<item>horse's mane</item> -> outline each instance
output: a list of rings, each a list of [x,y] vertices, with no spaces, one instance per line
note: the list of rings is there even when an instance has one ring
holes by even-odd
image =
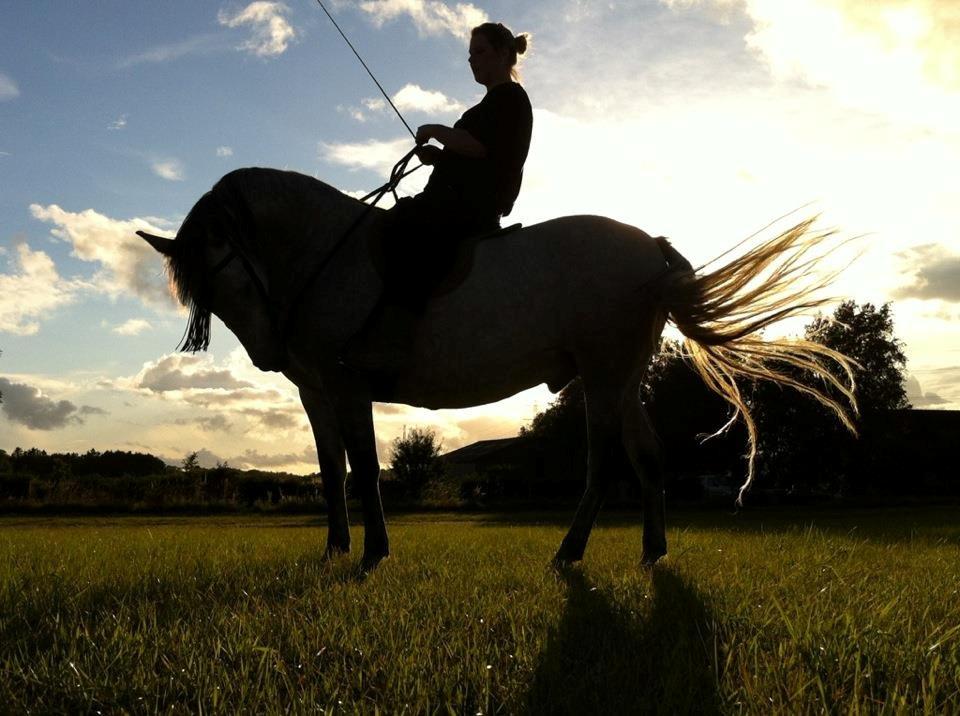
[[[259,237],[255,218],[250,209],[249,197],[266,196],[292,199],[291,203],[299,203],[305,195],[324,201],[338,198],[355,201],[335,188],[317,179],[295,172],[264,168],[243,168],[228,173],[196,202],[181,225],[168,260],[168,272],[171,284],[179,300],[190,311],[187,328],[179,346],[179,350],[194,352],[208,349],[210,337],[209,278],[205,269],[203,253],[210,232],[226,233],[229,242],[243,246],[255,253]]]

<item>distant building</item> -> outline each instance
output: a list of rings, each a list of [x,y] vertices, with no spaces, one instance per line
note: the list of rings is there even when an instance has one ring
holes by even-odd
[[[464,495],[474,492],[481,496],[512,498],[572,497],[582,492],[585,472],[580,465],[573,465],[561,455],[549,454],[536,439],[529,435],[480,441],[452,451],[441,456],[448,475],[460,482]]]

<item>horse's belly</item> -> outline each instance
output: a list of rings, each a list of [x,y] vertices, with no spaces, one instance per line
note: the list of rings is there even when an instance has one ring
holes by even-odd
[[[396,384],[393,401],[431,409],[446,409],[463,408],[497,402],[545,382],[555,393],[576,376],[577,372],[572,356],[562,351],[543,351],[526,355],[512,355],[508,361],[502,354],[500,360],[464,359],[448,361],[441,358],[421,361]]]

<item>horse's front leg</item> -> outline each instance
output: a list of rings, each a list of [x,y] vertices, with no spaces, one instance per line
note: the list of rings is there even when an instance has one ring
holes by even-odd
[[[380,466],[377,454],[371,401],[353,397],[338,405],[338,418],[343,431],[343,438],[349,459],[352,477],[361,501],[364,523],[364,552],[361,564],[364,570],[374,569],[389,553],[389,544],[379,487]]]
[[[351,542],[345,492],[346,470],[344,445],[333,407],[325,394],[317,389],[300,387],[301,400],[309,419],[315,440],[328,517],[328,531],[326,553],[327,557],[350,551]]]

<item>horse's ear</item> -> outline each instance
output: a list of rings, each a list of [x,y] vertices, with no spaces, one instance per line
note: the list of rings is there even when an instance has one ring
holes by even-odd
[[[157,251],[165,256],[169,257],[173,255],[174,251],[174,240],[153,235],[143,231],[138,231],[135,233],[145,240]]]

